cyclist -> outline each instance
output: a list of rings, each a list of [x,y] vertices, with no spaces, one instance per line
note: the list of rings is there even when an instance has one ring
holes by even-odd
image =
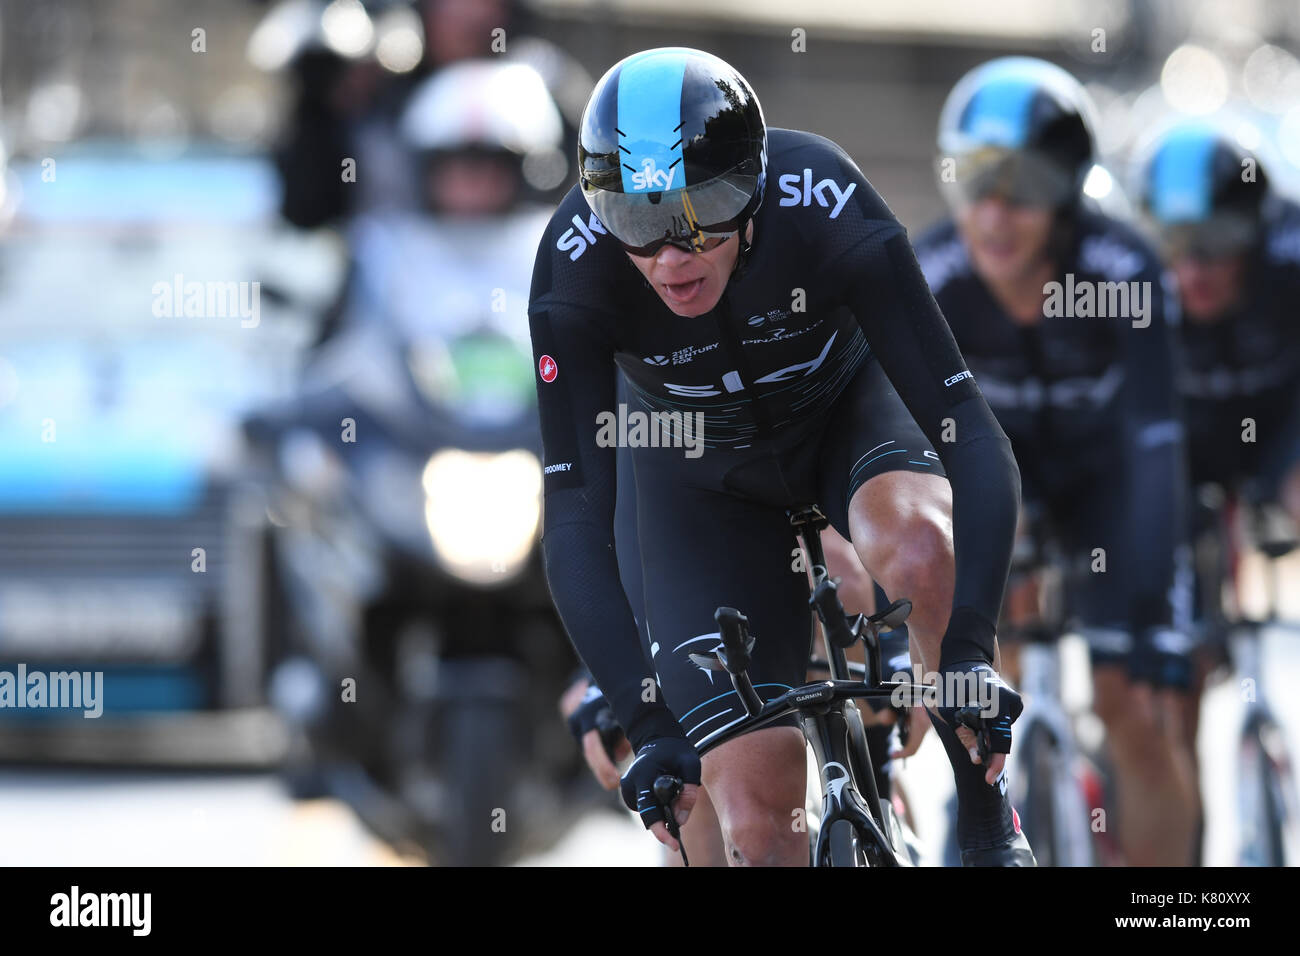
[[[793,719],[728,740],[723,736],[744,717],[736,699],[687,656],[718,646],[714,609],[731,604],[747,612],[757,641],[751,675],[761,696],[774,697],[802,678],[809,651],[806,572],[792,565],[788,507],[817,500],[885,591],[914,600],[911,628],[926,669],[975,681],[987,706],[979,732],[991,759],[981,764],[975,734],[957,724],[955,694],[945,694],[931,717],[954,766],[965,865],[1033,865],[1033,857],[1005,793],[1004,763],[1020,698],[994,671],[997,619],[1018,509],[1018,476],[1008,442],[972,379],[922,276],[903,229],[849,157],[836,144],[810,133],[765,127],[759,102],[737,70],[705,52],[669,47],[620,60],[598,83],[579,127],[580,181],[558,208],[539,248],[529,308],[545,449],[545,561],[553,597],[575,647],[601,687],[637,755],[622,780],[623,797],[662,842],[674,845],[650,790],[658,775],[673,774],[688,784],[671,812],[685,821],[702,781],[714,803],[731,863],[806,865],[809,847],[789,821],[805,800],[805,743]],[[620,577],[613,533],[616,465],[613,432],[616,365],[628,379],[629,413],[677,415],[671,443],[626,430],[634,465],[643,620],[636,621]]]
[[[1256,157],[1216,127],[1201,121],[1182,121],[1155,137],[1139,167],[1137,191],[1141,208],[1155,230],[1162,253],[1177,284],[1186,320],[1180,329],[1185,363],[1180,386],[1188,430],[1190,476],[1194,488],[1212,485],[1240,492],[1246,499],[1260,505],[1279,504],[1294,523],[1300,522],[1300,342],[1292,328],[1294,305],[1300,295],[1300,207],[1270,192],[1268,180]],[[1199,691],[1212,664],[1207,658],[1197,670],[1184,714],[1189,738],[1194,740],[1199,716]],[[1192,510],[1193,532],[1199,535],[1213,517],[1213,510]],[[1207,633],[1206,651],[1221,650],[1221,635]],[[1221,581],[1198,581],[1204,587],[1219,588]]]
[[[1186,588],[1177,570],[1185,536],[1182,524],[1185,472],[1175,393],[1174,311],[1162,292],[1159,262],[1134,230],[1090,207],[1082,190],[1095,156],[1089,102],[1083,87],[1064,70],[1038,59],[1014,57],[993,60],[970,71],[951,91],[940,115],[937,173],[952,215],[918,240],[917,253],[932,289],[977,380],[1011,441],[1022,474],[1025,501],[1041,508],[1084,571],[1070,577],[1068,603],[1091,647],[1095,710],[1105,725],[1117,783],[1119,841],[1130,864],[1187,864],[1198,805],[1190,743],[1178,731],[1177,707],[1190,679],[1187,627],[1176,614]]]
[[[1181,329],[1185,369],[1180,383],[1189,429],[1189,457],[1192,482],[1234,486],[1249,480],[1255,499],[1280,503],[1293,519],[1300,519],[1300,340],[1294,330],[1294,309],[1300,289],[1300,206],[1270,194],[1267,177],[1255,158],[1230,137],[1204,122],[1184,122],[1171,127],[1157,139],[1142,167],[1139,183],[1140,206],[1155,226],[1161,249],[1176,281],[1186,320]],[[1254,431],[1243,436],[1247,418],[1254,423]]]

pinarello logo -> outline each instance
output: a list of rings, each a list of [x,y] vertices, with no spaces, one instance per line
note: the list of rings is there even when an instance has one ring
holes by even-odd
[[[541,377],[544,382],[549,383],[553,382],[557,376],[558,372],[558,368],[556,363],[552,357],[548,355],[542,355],[539,361],[539,372]]]

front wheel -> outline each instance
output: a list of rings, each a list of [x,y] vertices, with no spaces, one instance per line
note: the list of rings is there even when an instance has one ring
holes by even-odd
[[[828,848],[831,867],[866,867],[868,864],[859,842],[857,831],[848,819],[839,819],[832,824],[828,838]]]
[[[1285,769],[1287,765],[1284,753],[1278,758],[1280,733],[1270,721],[1261,718],[1250,721],[1243,735],[1239,760],[1239,812],[1242,823],[1242,835],[1238,865],[1277,867],[1286,866],[1286,851],[1289,802],[1286,792],[1289,777]]]

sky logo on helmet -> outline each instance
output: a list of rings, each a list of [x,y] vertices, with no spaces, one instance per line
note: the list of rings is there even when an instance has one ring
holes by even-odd
[[[643,162],[641,171],[632,173],[631,179],[635,190],[653,189],[659,191],[670,189],[676,172],[675,163],[671,166],[666,171],[658,168],[653,157],[646,157]]]

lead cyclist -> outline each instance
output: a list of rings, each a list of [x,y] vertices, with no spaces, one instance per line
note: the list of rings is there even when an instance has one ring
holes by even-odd
[[[703,784],[712,798],[732,865],[807,865],[808,842],[792,821],[805,801],[805,743],[794,717],[737,737],[727,732],[745,717],[734,692],[688,658],[719,645],[713,613],[722,604],[743,609],[757,641],[750,674],[761,697],[772,698],[801,681],[809,650],[807,574],[794,563],[787,508],[816,501],[885,592],[914,601],[910,628],[923,670],[946,687],[969,687],[966,699],[942,692],[929,715],[952,762],[958,797],[958,835],[964,866],[1036,865],[1006,794],[1005,760],[1022,701],[995,671],[996,631],[1019,505],[1019,476],[1009,443],[972,378],[918,267],[904,229],[850,158],[836,144],[812,133],[766,127],[758,99],[735,68],[702,51],[669,47],[637,53],[613,66],[597,85],[581,120],[578,182],[558,208],[538,250],[529,307],[545,453],[544,559],[552,595],[575,648],[605,694],[636,755],[621,780],[623,798],[662,843],[676,849],[651,790],[656,777],[670,773],[688,784],[670,811],[684,824]],[[619,541],[639,558],[641,615],[630,605],[615,548],[616,448],[630,447],[636,482],[635,542]],[[975,732],[956,721],[959,704],[983,706]],[[628,402],[616,407],[615,365],[628,381]],[[645,421],[672,422],[671,434],[646,434]]]

